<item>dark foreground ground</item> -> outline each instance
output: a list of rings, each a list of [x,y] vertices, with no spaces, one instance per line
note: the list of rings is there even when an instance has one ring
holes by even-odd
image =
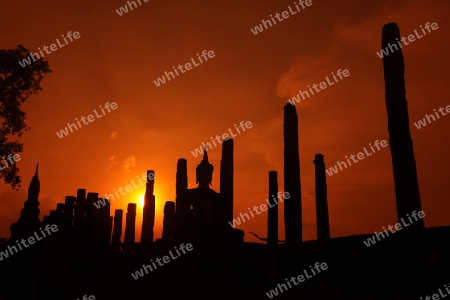
[[[170,245],[158,244],[149,249],[136,248],[127,255],[117,258],[106,255],[97,258],[85,254],[67,238],[55,236],[39,242],[0,262],[0,299],[82,299],[83,295],[93,295],[98,299],[231,299],[269,299],[266,293],[293,276],[297,276],[317,262],[327,262],[328,269],[301,283],[278,295],[273,299],[416,299],[437,293],[440,287],[445,294],[444,284],[450,284],[450,227],[428,228],[422,233],[411,236],[398,232],[367,248],[362,241],[369,235],[333,239],[326,243],[307,242],[297,247],[282,245],[273,248],[265,245],[248,243],[233,246],[192,244],[194,249],[137,280],[133,279],[131,273],[150,263],[150,258],[161,257],[180,244]]]

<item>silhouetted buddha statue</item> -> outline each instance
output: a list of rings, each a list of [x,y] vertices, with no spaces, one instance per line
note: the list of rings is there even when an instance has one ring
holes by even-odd
[[[221,233],[226,224],[223,224],[221,214],[223,213],[221,210],[223,200],[220,194],[210,188],[212,180],[212,174],[214,169],[213,165],[209,163],[206,149],[205,147],[203,159],[196,169],[196,182],[199,187],[192,189],[188,189],[187,196],[192,207],[192,211],[193,237],[199,239],[205,240],[216,239],[222,239]]]

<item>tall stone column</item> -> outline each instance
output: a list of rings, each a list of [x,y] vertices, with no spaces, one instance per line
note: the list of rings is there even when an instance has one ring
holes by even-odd
[[[66,230],[68,229],[67,223],[65,221],[65,216],[64,212],[65,210],[65,204],[63,203],[57,203],[56,208],[56,223],[55,223],[58,227],[63,229]]]
[[[108,245],[110,245],[112,237],[112,233],[114,218],[113,216],[109,216],[108,231]]]
[[[111,241],[113,253],[116,255],[120,252],[121,244],[122,229],[123,217],[123,210],[117,209],[115,210],[114,223],[112,239],[112,243]]]
[[[176,184],[176,213],[179,215],[186,215],[189,210],[189,206],[185,198],[186,196],[186,192],[188,188],[187,165],[187,159],[182,158],[177,161]]]
[[[78,229],[81,228],[84,223],[85,219],[86,201],[86,190],[84,189],[78,189],[77,192],[77,198],[75,208],[75,214],[74,227]]]
[[[128,203],[126,218],[126,224],[124,242],[125,245],[129,245],[134,244],[135,240],[135,231],[136,211],[136,204],[134,203]]]
[[[123,219],[123,210],[119,209],[117,209],[115,210],[114,221],[113,233],[112,242],[115,243],[119,243],[120,245],[122,233]]]
[[[77,198],[73,196],[66,196],[65,199],[65,207],[64,214],[65,222],[68,227],[70,227],[73,225],[74,221],[74,215],[75,205]]]
[[[268,214],[268,235],[267,244],[272,245],[278,245],[278,204],[274,204],[273,197],[277,198],[278,192],[278,186],[277,171],[269,171],[269,195],[268,199],[269,203]]]
[[[106,206],[102,206],[98,209],[94,207],[95,215],[95,219],[94,223],[95,223],[96,232],[98,232],[98,243],[101,245],[102,251],[105,251],[109,248],[111,239],[111,226],[110,205],[109,201],[105,198],[101,198],[98,200],[102,201],[103,200]]]
[[[63,203],[57,203],[56,208],[56,210],[59,214],[63,215],[65,210],[65,204]]]
[[[223,215],[224,219],[220,220],[225,224],[233,220],[233,200],[234,170],[233,153],[234,143],[233,139],[223,140],[222,147],[222,154],[220,174],[220,194],[222,198],[224,203],[223,210]]]
[[[325,169],[324,156],[321,154],[316,154],[314,159],[315,169],[315,181],[316,203],[316,214],[317,232],[317,236],[318,240],[325,240],[330,238],[329,216],[328,211],[327,194],[326,173]]]
[[[300,170],[299,148],[298,129],[298,118],[295,106],[289,103],[284,106],[284,190],[290,194],[289,199],[284,199],[284,216],[286,243],[289,244],[298,244],[302,242],[302,216],[301,193]]]
[[[163,228],[162,235],[162,239],[166,241],[172,241],[174,237],[175,215],[175,202],[171,201],[167,201],[165,202],[164,211]]]
[[[94,226],[94,222],[95,218],[99,213],[97,209],[95,208],[94,203],[98,202],[99,198],[98,197],[98,193],[89,192],[87,195],[86,200],[86,205],[85,209],[86,213],[85,220],[88,227]]]
[[[96,256],[101,255],[107,248],[109,241],[107,235],[107,231],[109,220],[109,214],[110,206],[108,202],[104,199],[98,198],[99,193],[89,192],[86,198],[86,214],[85,221],[86,229],[85,233],[87,238],[88,247],[90,248],[90,253]],[[105,200],[106,204],[98,209],[95,207],[94,203],[99,203],[99,201]]]
[[[413,144],[410,132],[404,74],[404,61],[401,47],[399,47],[397,41],[400,40],[400,33],[398,25],[394,23],[385,24],[382,30],[382,49],[386,48],[389,44],[396,45],[400,48],[383,57],[383,62],[385,86],[385,100],[388,118],[389,141],[392,158],[394,180],[396,200],[398,222],[401,223],[401,218],[407,220],[407,215],[413,212],[421,210],[421,202],[419,190]],[[420,218],[405,229],[414,231],[424,229],[424,220]]]
[[[176,222],[175,229],[177,237],[181,239],[185,238],[189,234],[190,230],[190,222],[191,218],[190,205],[187,198],[188,185],[187,168],[187,159],[182,158],[177,161],[176,182]]]
[[[145,200],[143,211],[143,216],[141,236],[141,244],[149,244],[153,242],[154,235],[154,231],[155,207],[154,184],[155,176],[155,172],[152,170],[148,170],[147,173]]]

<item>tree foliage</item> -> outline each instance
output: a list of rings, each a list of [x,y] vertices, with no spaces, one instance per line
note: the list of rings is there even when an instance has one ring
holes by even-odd
[[[35,61],[31,60],[31,64],[23,67],[18,63],[30,55],[29,50],[19,44],[15,49],[0,49],[0,169],[0,180],[2,177],[6,184],[10,184],[12,188],[18,190],[20,186],[21,181],[16,163],[12,164],[8,161],[6,166],[4,159],[10,154],[17,154],[23,152],[23,144],[18,139],[26,131],[31,128],[25,123],[25,117],[26,113],[21,109],[21,105],[28,100],[30,96],[42,90],[40,83],[45,74],[51,73],[48,62],[42,58]]]

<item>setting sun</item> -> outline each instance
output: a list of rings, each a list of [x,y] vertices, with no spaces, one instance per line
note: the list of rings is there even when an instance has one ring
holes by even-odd
[[[154,193],[155,197],[155,207],[157,211],[161,210],[162,212],[164,202],[160,196],[158,194]],[[139,196],[138,195],[137,204],[138,208],[143,209],[143,208],[145,204],[145,193],[144,193]]]
[[[140,196],[138,202],[138,206],[141,208],[143,208],[145,203],[145,194],[144,194]]]

